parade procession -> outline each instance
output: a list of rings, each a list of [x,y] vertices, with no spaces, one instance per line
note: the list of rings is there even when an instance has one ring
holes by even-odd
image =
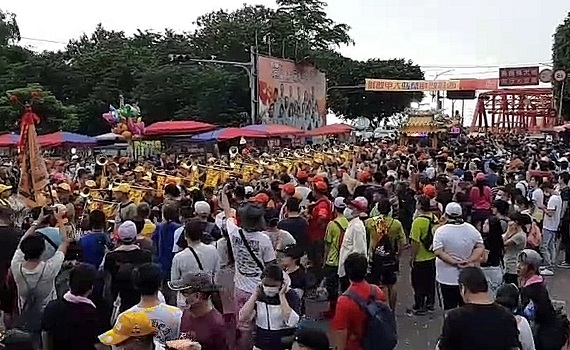
[[[570,67],[570,14],[568,5],[554,0],[549,16],[536,26],[512,25],[527,34],[515,37],[490,21],[500,45],[489,36],[484,44],[452,37],[477,38],[467,22],[482,30],[461,4],[438,16],[426,3],[382,5],[366,0],[348,7],[339,0],[280,0],[240,5],[217,0],[209,4],[141,4],[129,10],[122,3],[90,8],[79,20],[68,16],[64,26],[53,19],[71,9],[60,0],[34,11],[17,3],[0,5],[0,349],[22,350],[570,350],[570,288],[570,91],[566,83]],[[445,23],[451,13],[466,20],[444,35],[419,23],[430,12],[435,22]],[[390,29],[394,20],[424,33],[433,51],[409,33],[370,26],[381,21]],[[536,0],[517,2],[521,16],[530,15]],[[506,8],[499,11],[502,24],[509,22]],[[490,18],[486,12],[473,12],[473,18]],[[517,50],[522,45],[533,45],[533,50]],[[385,35],[362,35],[373,30]]]

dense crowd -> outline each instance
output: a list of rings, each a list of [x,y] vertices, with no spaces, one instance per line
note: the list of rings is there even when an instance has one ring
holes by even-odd
[[[9,163],[0,166],[0,275],[3,281],[0,300],[6,329],[2,341],[8,349],[129,349],[277,350],[281,349],[344,350],[395,349],[398,340],[395,313],[399,291],[413,291],[413,303],[404,310],[410,318],[435,313],[439,304],[446,313],[437,349],[560,350],[567,343],[569,324],[563,310],[548,296],[547,279],[570,266],[570,171],[564,146],[545,142],[525,145],[517,140],[499,143],[482,139],[463,139],[440,149],[411,145],[400,147],[383,142],[355,146],[348,161],[334,159],[297,165],[296,169],[260,172],[247,181],[235,175],[215,188],[188,187],[167,181],[162,189],[156,188],[153,170],[159,168],[174,176],[186,177],[190,168],[169,155],[134,163],[126,159],[110,159],[103,172],[113,189],[103,191],[103,199],[117,204],[113,217],[103,209],[88,210],[90,199],[80,195],[101,188],[101,168],[84,159],[49,161],[55,205],[26,208],[16,194],[15,169]],[[329,330],[307,316],[307,301],[327,300],[329,309],[318,316],[319,320],[331,319]],[[411,287],[400,282],[402,264],[410,264]],[[131,188],[151,188],[136,204],[130,195]],[[254,158],[256,149],[247,153]]]

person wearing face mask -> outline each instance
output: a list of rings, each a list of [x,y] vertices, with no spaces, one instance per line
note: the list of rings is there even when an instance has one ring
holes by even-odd
[[[364,222],[361,218],[361,214],[366,214],[368,209],[368,201],[363,197],[357,197],[347,204],[349,205],[344,209],[343,216],[350,221],[340,244],[338,268],[338,275],[340,279],[340,288],[343,293],[349,286],[349,281],[344,268],[344,262],[349,255],[353,253],[358,253],[363,254],[368,258],[368,251],[366,229]]]
[[[288,348],[285,343],[288,338],[293,337],[296,326],[300,320],[300,312],[301,302],[298,294],[292,289],[290,289],[280,266],[274,264],[270,264],[265,267],[262,276],[262,282],[239,312],[239,318],[240,322],[244,322],[255,319],[256,329],[254,343],[254,350],[284,350]]]
[[[211,300],[212,293],[219,290],[212,282],[211,275],[199,272],[200,273],[189,273],[183,276],[181,280],[168,282],[169,288],[182,294],[184,298],[183,313],[180,328],[180,334],[182,339],[191,339],[199,343],[202,350],[230,350],[227,345],[226,330],[226,325],[221,314],[213,307]]]

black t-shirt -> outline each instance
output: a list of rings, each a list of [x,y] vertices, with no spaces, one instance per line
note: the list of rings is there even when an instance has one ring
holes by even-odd
[[[302,247],[306,247],[308,243],[308,223],[306,219],[302,217],[292,217],[290,218],[286,218],[278,223],[278,228],[289,232],[295,239],[296,245]]]
[[[463,306],[450,311],[444,321],[442,329],[442,334],[439,343],[440,350],[510,350],[520,347],[517,324],[514,315],[506,309],[496,304],[479,305],[477,304],[467,304]]]
[[[566,187],[560,191],[561,200],[564,202],[570,202],[570,187]],[[563,219],[568,220],[570,219],[570,208],[567,208],[565,212],[561,215]]]
[[[42,330],[49,333],[53,342],[53,349],[82,350],[96,349],[94,345],[99,343],[98,335],[108,330],[106,325],[102,325],[99,321],[96,308],[86,303],[72,303],[65,300],[54,300],[47,305],[44,312],[42,322]]]
[[[305,271],[303,267],[299,267],[298,269],[293,272],[289,273],[288,275],[291,281],[290,288],[293,289],[299,289],[304,291],[306,289],[307,285],[306,275]]]
[[[4,282],[9,268],[11,263],[12,258],[17,249],[22,232],[14,227],[10,226],[0,226],[0,285]]]

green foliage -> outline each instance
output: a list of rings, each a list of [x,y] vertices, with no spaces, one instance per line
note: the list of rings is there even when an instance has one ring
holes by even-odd
[[[365,78],[399,78],[422,79],[423,75],[417,65],[405,60],[371,61],[361,62],[346,58],[336,51],[340,46],[353,44],[347,24],[337,23],[326,15],[326,3],[321,0],[276,0],[278,7],[274,9],[259,5],[248,5],[231,12],[221,10],[201,15],[195,22],[196,30],[190,33],[140,31],[130,36],[123,32],[106,30],[99,24],[92,34],[72,39],[63,51],[38,53],[13,45],[20,38],[15,16],[0,11],[0,93],[16,89],[25,96],[30,89],[39,88],[45,94],[42,105],[50,106],[36,111],[42,120],[41,128],[48,130],[64,129],[89,134],[109,132],[109,126],[100,115],[108,111],[109,104],[117,105],[119,95],[123,95],[128,103],[138,102],[143,120],[148,125],[158,121],[189,118],[222,125],[241,125],[249,122],[250,94],[247,74],[239,67],[209,63],[176,65],[167,60],[169,54],[183,53],[198,58],[245,62],[250,60],[250,48],[255,47],[259,53],[314,64],[327,74],[329,87],[341,85],[362,85]],[[409,105],[412,94],[365,93],[361,90],[332,90],[329,95],[329,105],[332,111],[347,118],[364,116],[377,121]],[[20,112],[3,98],[0,107],[0,132],[13,128]]]
[[[553,60],[555,69],[564,69],[570,73],[570,12],[569,12],[563,23],[558,26],[554,35],[553,50]],[[567,120],[570,118],[570,81],[567,79],[564,90],[562,111]],[[560,92],[561,84],[554,84],[554,95],[558,99]]]
[[[5,130],[17,130],[19,121],[24,111],[23,105],[28,101],[32,102],[33,110],[40,117],[41,122],[38,126],[38,131],[44,133],[54,132],[59,130],[76,131],[79,125],[79,120],[75,106],[65,106],[48,90],[37,84],[31,84],[26,87],[7,91],[6,95],[0,97],[0,119],[2,123],[0,126]],[[12,95],[17,97],[17,103],[11,102]]]

